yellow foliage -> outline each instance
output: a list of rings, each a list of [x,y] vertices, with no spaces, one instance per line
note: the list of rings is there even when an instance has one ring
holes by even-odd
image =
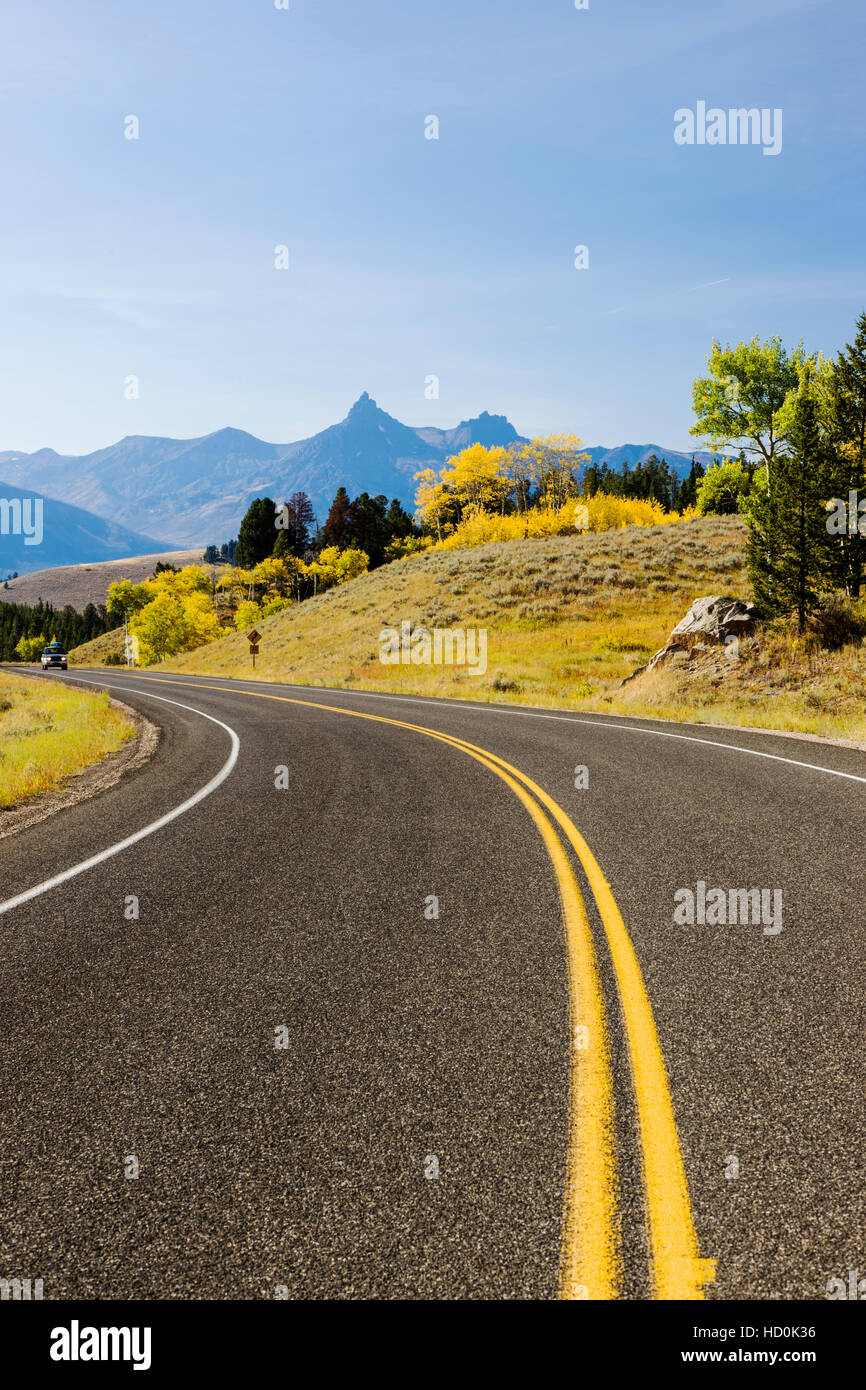
[[[286,596],[302,574],[304,569],[303,563],[293,555],[289,554],[281,557],[271,556],[259,563],[252,572],[252,581],[254,585],[264,585],[269,593],[274,594],[281,598]]]
[[[367,572],[369,564],[369,556],[362,550],[350,548],[341,551],[337,546],[323,548],[317,560],[304,567],[305,575],[316,579],[319,588],[326,588],[338,584],[342,584]]]
[[[668,513],[658,502],[615,497],[598,492],[594,497],[569,500],[557,508],[533,508],[524,513],[501,516],[486,513],[479,508],[469,509],[451,535],[437,544],[436,549],[454,549],[482,545],[488,542],[620,529],[632,525],[650,526],[667,524],[696,515],[695,509],[690,509],[682,516],[675,512]]]
[[[507,475],[509,452],[503,446],[488,447],[475,442],[450,459],[440,474],[441,483],[448,488],[461,506],[475,506],[499,511],[511,488],[511,482]]]
[[[581,451],[579,438],[575,435],[557,435],[535,439],[524,445],[486,447],[476,442],[448,459],[438,475],[430,468],[417,473],[416,516],[441,540],[473,510],[504,514],[508,503],[513,503],[521,513],[525,511],[532,491],[548,507],[556,509],[577,492],[577,478],[581,465],[589,461],[589,455]]]
[[[423,524],[436,531],[439,539],[451,529],[449,519],[455,507],[455,501],[449,489],[439,478],[431,467],[415,474],[415,479],[418,484],[416,495],[416,517]]]
[[[431,536],[412,536],[396,538],[385,547],[385,561],[389,562],[404,558],[430,548],[434,544]]]
[[[244,600],[238,605],[233,618],[234,626],[239,631],[254,627],[262,616],[261,608],[258,604],[250,600]]]
[[[188,566],[178,572],[165,571],[136,587],[147,601],[129,619],[129,631],[139,639],[141,656],[146,663],[194,649],[220,637],[222,632],[213,604],[210,579],[206,572],[194,566]],[[127,580],[117,587],[119,598],[123,595]]]

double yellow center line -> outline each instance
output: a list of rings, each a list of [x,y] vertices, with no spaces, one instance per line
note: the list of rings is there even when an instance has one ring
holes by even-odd
[[[613,966],[628,1047],[639,1129],[651,1279],[655,1299],[696,1300],[704,1298],[704,1285],[714,1279],[715,1263],[700,1257],[676,1123],[660,1044],[640,966],[614,896],[594,855],[567,813],[534,780],[487,749],[425,726],[327,704],[261,692],[148,676],[144,680],[261,698],[389,725],[433,738],[467,754],[499,777],[521,802],[538,829],[553,866],[559,890],[567,950],[570,1008],[570,1090],[568,1150],[560,1273],[560,1297],[570,1299],[610,1300],[617,1297],[622,1268],[617,1218],[619,1189],[615,1137],[615,1101],[604,1002],[592,932],[577,877],[555,826],[559,828],[583,868],[602,921]]]

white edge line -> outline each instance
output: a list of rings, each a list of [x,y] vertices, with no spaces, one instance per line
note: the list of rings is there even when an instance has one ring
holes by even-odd
[[[461,702],[418,696],[394,695],[382,692],[340,690],[326,687],[312,687],[240,680],[217,688],[228,693],[245,685],[262,685],[271,684],[275,687],[313,693],[344,695],[349,698],[381,699],[411,704],[420,703],[432,704],[438,708],[449,708],[467,711],[479,711],[566,722],[605,729],[670,738],[774,761],[866,784],[866,776],[854,774],[725,742],[622,723],[517,708],[485,702]],[[201,681],[221,678],[197,677]]]
[[[327,687],[316,687],[222,677],[192,676],[192,684],[198,681],[231,680],[230,684],[208,687],[230,693],[251,685],[266,686],[270,689],[302,691],[308,696],[329,694],[351,698],[380,699],[409,704],[431,704],[440,709],[455,709],[560,721],[611,730],[669,738],[770,760],[864,784],[866,776],[854,774],[721,741],[649,728],[629,723],[616,723],[584,717],[517,708],[481,701],[463,702],[419,696],[399,695],[382,692],[344,690]],[[167,681],[173,677],[178,680],[189,673],[169,672],[163,679]],[[119,687],[130,690],[138,687]]]
[[[521,710],[478,702],[478,704],[468,703],[459,706],[465,710],[480,708],[499,713],[554,720],[600,728],[670,738],[775,761],[861,783],[866,783],[866,776],[854,774],[725,742],[627,724],[618,724],[575,716],[551,714],[538,711]],[[358,692],[345,692],[351,695],[400,700],[421,699],[425,697],[405,697],[384,695],[378,692]],[[427,700],[428,703],[441,704],[435,700]]]
[[[67,870],[0,904],[0,915],[20,906],[28,901],[49,891],[118,854],[159,830],[206,798],[226,780],[236,764],[240,748],[240,738],[230,726],[198,709],[148,692],[147,697],[178,707],[198,715],[216,724],[228,733],[232,744],[230,755],[220,771],[202,788],[179,806],[132,835]],[[120,690],[128,693],[140,693],[134,688],[100,683],[100,688]],[[93,685],[97,682],[81,681],[82,685]]]

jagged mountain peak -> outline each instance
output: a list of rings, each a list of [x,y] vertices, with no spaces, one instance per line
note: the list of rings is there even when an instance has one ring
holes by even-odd
[[[367,391],[364,391],[350,408],[349,412],[345,418],[350,419],[365,415],[371,415],[375,413],[386,414],[386,412],[382,411],[375,400],[371,397]]]
[[[424,467],[441,467],[448,457],[469,442],[506,445],[518,437],[507,419],[487,412],[450,430],[412,428],[388,413],[364,390],[341,421],[292,444],[271,444],[231,425],[189,440],[134,435],[81,458],[64,458],[46,451],[39,456],[11,457],[3,469],[11,482],[43,491],[135,530],[181,546],[221,542],[235,535],[250,501],[257,496],[285,497],[298,490],[310,494],[317,514],[325,516],[338,486],[344,485],[353,497],[363,491],[397,497],[411,509],[416,491],[415,474]]]

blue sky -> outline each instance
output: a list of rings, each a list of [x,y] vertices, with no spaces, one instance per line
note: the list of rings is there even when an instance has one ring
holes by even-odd
[[[864,188],[866,7],[858,0],[593,0],[580,12],[571,0],[291,0],[288,12],[268,0],[6,0],[0,19],[0,448],[84,453],[128,434],[200,435],[230,424],[279,443],[305,436],[340,418],[363,389],[406,423],[450,425],[483,409],[507,414],[523,433],[574,431],[588,444],[651,441],[689,449],[690,385],[714,336],[727,340],[776,333],[831,353],[848,338],[866,299]],[[677,146],[673,112],[703,100],[709,106],[783,109],[783,148],[776,158],[753,146]],[[589,270],[573,268],[575,245],[589,246]],[[273,268],[278,244],[290,248],[290,269]],[[440,139],[425,140],[425,117],[439,117]],[[128,115],[140,119],[140,139],[123,138]],[[425,378],[439,376],[439,400],[425,399]],[[124,380],[139,377],[139,399],[125,399]]]

